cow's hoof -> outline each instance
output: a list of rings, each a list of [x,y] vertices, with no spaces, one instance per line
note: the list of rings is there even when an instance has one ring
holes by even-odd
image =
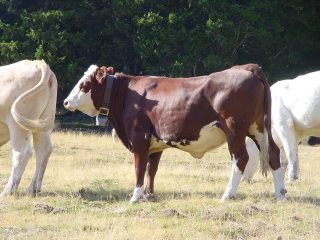
[[[241,182],[244,182],[251,183],[252,179],[252,177],[245,176],[244,178],[244,175],[241,179]]]
[[[234,200],[236,196],[232,195],[228,196],[229,195],[225,195],[219,200],[222,202],[232,200]]]
[[[143,201],[146,202],[155,202],[156,199],[154,194],[152,193],[147,193],[149,194],[145,194],[141,197],[143,197]]]
[[[132,199],[132,197],[130,200],[130,204],[134,204],[139,203],[139,199]]]
[[[26,190],[26,195],[32,196],[36,196],[42,191],[40,190],[35,190],[34,188],[30,187]]]
[[[286,195],[287,191],[286,189],[284,189],[280,190],[280,191],[276,196],[276,200],[286,200],[285,193]]]
[[[293,183],[299,178],[290,178],[287,180],[287,183],[291,184],[289,183]]]

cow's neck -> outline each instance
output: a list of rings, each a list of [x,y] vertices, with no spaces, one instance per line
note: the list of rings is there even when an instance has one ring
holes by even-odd
[[[111,93],[110,101],[109,106],[109,118],[113,127],[114,127],[120,140],[129,151],[132,151],[132,146],[130,142],[127,137],[122,120],[123,111],[125,98],[128,87],[129,82],[130,80],[125,75],[119,74],[115,74],[114,77],[113,85]]]

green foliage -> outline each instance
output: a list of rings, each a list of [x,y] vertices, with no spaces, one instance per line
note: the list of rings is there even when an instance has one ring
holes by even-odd
[[[209,74],[238,64],[257,63],[262,67],[271,82],[284,78],[288,78],[318,69],[320,50],[320,2],[313,0],[306,1],[300,0],[287,1],[273,0],[199,0],[158,1],[152,0],[115,0],[111,1],[99,0],[72,0],[58,1],[48,0],[44,1],[0,0],[0,64],[4,65],[23,59],[45,59],[57,75],[59,83],[59,89],[62,95],[68,92],[74,83],[91,64],[113,66],[115,70],[135,75],[191,76]]]

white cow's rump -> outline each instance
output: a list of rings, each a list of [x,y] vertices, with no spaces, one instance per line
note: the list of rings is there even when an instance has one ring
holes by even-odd
[[[292,182],[298,178],[299,171],[298,148],[298,143],[306,141],[305,137],[314,136],[320,136],[320,71],[318,71],[303,75],[291,80],[283,80],[278,82],[271,86],[272,98],[272,132],[274,140],[280,149],[281,164],[285,173],[288,164],[289,164],[288,173],[288,181]],[[257,149],[253,141],[248,140],[246,143],[248,149],[251,149],[251,154],[249,150],[249,160],[245,172],[245,178],[250,179],[252,178],[257,166]]]
[[[1,88],[0,101],[0,147],[10,140],[12,148],[12,170],[8,182],[0,196],[16,192],[28,161],[32,155],[32,151],[30,141],[31,133],[32,135],[36,158],[36,169],[34,177],[26,193],[36,193],[40,191],[43,177],[49,157],[53,149],[50,136],[54,126],[54,121],[56,108],[57,90],[57,80],[55,75],[44,61],[33,61],[25,60],[13,64],[0,67],[0,84]]]

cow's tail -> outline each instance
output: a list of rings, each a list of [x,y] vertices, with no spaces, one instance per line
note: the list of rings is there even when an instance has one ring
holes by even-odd
[[[19,125],[25,129],[33,132],[37,132],[48,131],[53,129],[54,120],[54,116],[48,116],[42,119],[41,118],[35,119],[31,119],[24,116],[19,110],[19,106],[28,98],[32,97],[43,89],[50,84],[49,80],[51,73],[50,67],[46,63],[43,59],[40,61],[36,61],[36,66],[41,70],[42,76],[39,82],[31,89],[25,92],[16,99],[12,106],[11,111],[12,115],[14,119]],[[44,102],[45,105],[44,110],[48,103]],[[49,101],[50,103],[50,98]]]
[[[274,141],[272,140],[271,125],[271,92],[269,84],[265,76],[258,66],[256,67],[258,68],[254,68],[254,73],[260,77],[260,79],[264,86],[264,128],[262,142],[260,147],[261,153],[260,163],[262,174],[262,175],[267,176],[267,173],[269,169],[269,163],[270,157],[269,153],[270,145],[270,141]]]

